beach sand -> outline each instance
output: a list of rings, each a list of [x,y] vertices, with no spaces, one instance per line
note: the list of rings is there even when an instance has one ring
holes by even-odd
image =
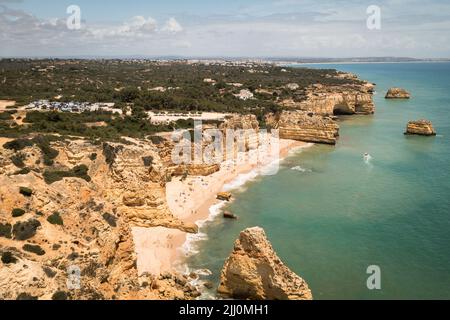
[[[247,158],[238,163],[228,162],[222,163],[220,170],[208,176],[190,176],[183,180],[177,177],[167,184],[166,193],[167,201],[173,215],[185,222],[194,222],[205,220],[209,217],[211,206],[220,202],[216,199],[217,193],[223,191],[226,184],[236,179],[239,175],[248,173],[255,169],[260,168],[268,164],[249,163]],[[187,234],[178,230],[159,227],[155,228],[133,228],[133,233],[136,249],[138,270],[140,274],[147,272],[157,275],[169,271],[175,271],[181,266],[187,254],[181,250],[187,238]],[[279,139],[279,159],[284,159],[293,148],[307,147],[307,143],[291,140]],[[243,157],[249,157],[246,153]],[[269,161],[277,160],[274,158]]]
[[[0,100],[0,111],[4,111],[7,110],[7,107],[11,107],[15,105],[15,101],[7,100]]]

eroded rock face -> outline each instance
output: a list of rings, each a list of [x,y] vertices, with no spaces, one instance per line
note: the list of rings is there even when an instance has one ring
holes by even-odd
[[[43,299],[51,299],[56,292],[63,291],[71,299],[193,299],[197,293],[184,285],[173,284],[173,279],[153,277],[151,285],[142,285],[149,282],[138,276],[134,245],[130,227],[137,226],[150,227],[163,226],[193,233],[198,232],[197,225],[184,223],[172,215],[166,202],[165,186],[170,170],[163,162],[155,145],[147,141],[133,141],[128,144],[112,143],[95,145],[83,140],[70,140],[51,143],[59,153],[50,168],[37,160],[42,158],[41,151],[32,146],[19,151],[24,155],[24,165],[31,169],[25,174],[17,174],[17,168],[11,161],[14,151],[4,149],[0,144],[0,161],[2,165],[0,176],[0,255],[6,257],[0,264],[0,299],[14,299],[24,294]],[[70,170],[74,165],[86,165],[90,181],[77,178],[65,178],[48,185],[42,177],[45,170]],[[81,287],[73,290],[66,288],[70,270],[79,270]],[[23,209],[25,213],[19,217],[13,217],[10,212],[15,208]],[[21,186],[33,191],[28,197],[20,193]],[[50,217],[59,216],[57,223]],[[33,248],[29,252],[23,248]]]
[[[279,130],[279,137],[283,139],[289,139],[309,142],[329,144],[335,144],[339,135],[339,127],[337,123],[329,117],[316,115],[315,114],[297,110],[298,111],[283,111],[280,115],[276,116],[272,115],[267,118],[266,121],[272,128]]]
[[[234,250],[226,261],[221,274],[221,282],[218,289],[219,293],[225,296],[238,299],[271,300],[311,300],[312,296],[311,292],[306,282],[284,265],[274,251],[262,228],[254,227],[242,231],[238,239],[235,243]]]
[[[305,98],[300,101],[296,102],[292,100],[285,100],[280,103],[283,107],[311,112],[318,115],[365,114],[373,114],[375,110],[373,99],[374,84],[363,82],[359,85],[327,86],[319,84],[314,85],[306,89]]]
[[[404,89],[400,88],[390,88],[387,93],[385,97],[387,99],[409,99],[410,97],[410,93]]]
[[[408,122],[405,134],[408,135],[415,135],[432,136],[436,135],[436,132],[432,125],[431,121],[425,120],[420,120],[416,121],[412,121]]]
[[[246,115],[234,115],[224,121],[219,127],[222,131],[225,138],[230,129],[235,135],[235,140],[239,139],[243,139],[242,144],[245,149],[240,151],[246,151],[251,150],[257,148],[258,144],[259,123],[255,115],[250,114]],[[242,136],[239,135],[239,129],[242,133]]]
[[[330,76],[331,77],[356,80],[353,84],[347,84],[339,86],[333,86],[318,84],[313,85],[307,88],[297,100],[291,99],[284,100],[277,102],[286,109],[277,115],[270,115],[266,116],[266,122],[268,126],[279,130],[280,138],[298,140],[308,142],[331,144],[335,144],[337,140],[339,129],[338,124],[334,121],[333,116],[342,115],[352,115],[356,114],[369,115],[375,113],[375,108],[373,100],[374,84],[359,80],[355,75],[341,72]]]

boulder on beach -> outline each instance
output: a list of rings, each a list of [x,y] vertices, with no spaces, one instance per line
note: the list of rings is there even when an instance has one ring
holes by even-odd
[[[235,243],[233,251],[226,261],[221,274],[220,284],[218,288],[218,293],[225,297],[240,299],[263,300],[312,300],[312,294],[306,282],[286,266],[275,253],[262,228],[258,227],[255,227],[246,229],[240,233],[239,239]]]
[[[231,193],[227,192],[222,192],[218,193],[216,198],[219,200],[226,201],[230,201],[231,197],[232,197]]]
[[[432,125],[431,121],[426,120],[422,119],[423,120],[412,121],[408,122],[406,130],[405,135],[416,135],[431,136],[435,136],[436,132]]]
[[[226,211],[223,213],[223,217],[227,219],[238,219],[238,217],[234,214],[230,212]]]
[[[390,88],[387,93],[385,97],[387,99],[409,99],[410,97],[410,93],[404,89],[394,87],[396,88]]]

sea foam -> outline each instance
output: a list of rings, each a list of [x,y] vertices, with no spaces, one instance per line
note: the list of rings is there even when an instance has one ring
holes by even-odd
[[[311,169],[307,169],[300,166],[294,166],[296,167],[292,167],[291,170],[299,171],[300,172],[304,173],[308,172],[312,172],[312,170]]]

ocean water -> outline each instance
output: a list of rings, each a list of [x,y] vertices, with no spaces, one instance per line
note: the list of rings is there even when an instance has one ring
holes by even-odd
[[[341,118],[340,140],[336,146],[315,145],[292,154],[282,162],[278,175],[254,177],[233,191],[235,199],[232,203],[214,209],[228,210],[240,217],[234,221],[225,220],[219,215],[201,227],[209,240],[195,243],[199,252],[188,259],[188,266],[193,269],[207,268],[213,273],[205,278],[217,286],[222,266],[241,230],[247,227],[260,226],[264,228],[275,250],[285,264],[307,281],[315,299],[450,299],[450,63],[403,63],[399,64],[357,64],[309,65],[315,68],[334,68],[355,73],[362,78],[377,84],[375,100],[377,110],[375,116],[353,116]],[[436,137],[403,136],[408,120],[424,118],[432,121],[438,133]],[[369,276],[366,271],[369,265],[378,265],[381,271],[381,290],[369,290],[365,282]],[[385,100],[384,96],[388,88],[393,86],[404,87],[412,93],[412,99],[408,101]],[[371,159],[363,159],[365,151],[371,155]],[[213,289],[203,297],[214,296]]]

